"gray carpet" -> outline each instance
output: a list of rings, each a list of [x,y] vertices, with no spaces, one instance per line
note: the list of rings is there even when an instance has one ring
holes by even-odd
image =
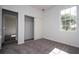
[[[17,43],[8,44],[4,45],[2,49],[1,51],[0,49],[0,54],[47,54],[51,52],[54,48],[57,48],[70,54],[79,54],[79,48],[74,47],[63,44],[49,40],[45,39],[38,39],[40,40],[35,40],[25,41],[25,43],[20,45],[15,44]]]

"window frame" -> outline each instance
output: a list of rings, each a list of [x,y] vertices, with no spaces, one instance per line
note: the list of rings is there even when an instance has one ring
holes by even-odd
[[[60,13],[60,25],[61,31],[69,32],[73,32],[77,31],[77,15],[78,17],[77,12],[77,6],[72,6],[72,7],[66,8],[61,10]],[[62,22],[61,16],[62,18],[61,12],[64,10],[73,8],[74,7],[76,7],[76,16],[74,22],[75,20],[76,24],[75,30],[66,30],[61,27],[63,27]],[[71,12],[70,10],[70,14],[71,16]],[[64,13],[64,15],[65,15],[65,14]],[[65,20],[64,19],[64,21],[65,21]],[[75,24],[74,25],[75,27]]]

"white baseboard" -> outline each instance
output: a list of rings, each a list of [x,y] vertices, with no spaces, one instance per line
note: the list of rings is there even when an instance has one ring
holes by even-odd
[[[53,41],[64,44],[68,45],[79,48],[79,44],[74,44],[69,42],[58,40],[52,38],[52,39],[45,37],[44,39],[52,40]]]

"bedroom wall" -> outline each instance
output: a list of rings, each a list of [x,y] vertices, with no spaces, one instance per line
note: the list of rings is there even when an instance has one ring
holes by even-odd
[[[56,6],[53,8],[52,8],[46,12],[45,11],[44,15],[43,19],[44,17],[43,23],[44,27],[43,25],[43,30],[44,34],[43,32],[43,38],[44,38],[55,41],[59,42],[73,46],[78,47],[79,47],[79,19],[78,17],[77,20],[77,26],[76,31],[72,32],[68,32],[62,31],[60,29],[60,11],[63,9],[68,8],[73,6],[68,5],[64,6],[66,5],[63,6]],[[77,6],[77,16],[79,17],[79,6]]]
[[[42,31],[42,26],[38,24],[43,24],[41,23],[42,17],[42,12],[36,9],[31,7],[32,6],[24,5],[19,5],[21,6],[17,5],[2,5],[1,7],[5,9],[11,10],[17,12],[18,12],[18,44],[20,44],[24,43],[24,22],[25,24],[24,19],[24,15],[33,16],[35,20],[34,27],[35,25],[34,30],[34,34],[35,32],[34,37],[35,41],[36,39],[40,39],[42,35],[41,32],[42,32],[41,29]],[[39,28],[40,28],[40,29],[39,30]]]

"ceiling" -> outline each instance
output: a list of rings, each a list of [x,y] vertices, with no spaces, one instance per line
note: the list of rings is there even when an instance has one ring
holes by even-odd
[[[51,9],[49,8],[56,6],[54,5],[30,5],[33,7],[39,9],[43,11],[44,10],[46,10]]]

